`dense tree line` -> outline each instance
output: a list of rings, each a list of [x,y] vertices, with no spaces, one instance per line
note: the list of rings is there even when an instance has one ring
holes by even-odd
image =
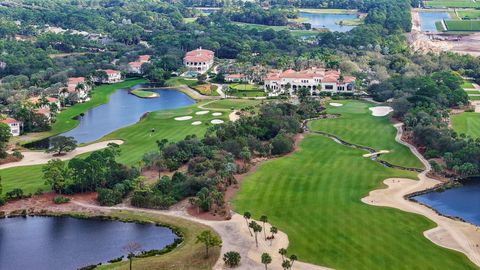
[[[144,155],[143,161],[146,167],[156,169],[161,172],[168,171],[175,171],[172,177],[162,176],[152,187],[146,186],[135,190],[131,201],[133,205],[141,207],[158,208],[166,208],[184,198],[194,196],[190,201],[194,205],[200,210],[205,211],[213,210],[220,211],[223,207],[223,193],[229,185],[235,182],[233,175],[246,169],[252,158],[286,154],[293,150],[293,135],[301,131],[300,121],[304,118],[318,115],[321,109],[318,103],[314,101],[306,102],[299,106],[283,103],[262,105],[258,114],[248,117],[242,117],[237,121],[211,127],[203,139],[188,135],[184,140],[174,143],[169,143],[165,140],[158,142],[159,150]],[[186,171],[178,171],[182,166],[186,166]]]

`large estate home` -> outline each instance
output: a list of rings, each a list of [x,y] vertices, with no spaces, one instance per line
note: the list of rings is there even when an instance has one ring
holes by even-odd
[[[60,111],[61,107],[61,104],[59,100],[59,99],[52,97],[44,97],[45,100],[41,100],[44,98],[40,96],[29,97],[28,101],[39,108],[45,109],[49,109],[51,104],[55,104]]]
[[[88,98],[88,94],[91,89],[90,85],[88,85],[86,80],[85,77],[71,77],[67,79],[67,86],[62,93],[63,96],[65,97],[70,94],[76,93],[78,98],[83,101],[84,101]]]
[[[297,71],[291,69],[284,71],[274,70],[270,71],[264,79],[264,84],[265,90],[269,96],[276,96],[282,94],[295,94],[297,90],[304,87],[308,89],[311,95],[315,95],[321,92],[340,93],[352,93],[355,89],[355,82],[356,78],[351,76],[343,76],[338,70],[329,70],[322,68],[313,67],[305,70]]]
[[[120,71],[111,69],[107,69],[103,70],[97,70],[105,72],[106,76],[105,78],[98,76],[94,76],[92,77],[92,81],[99,83],[108,83],[108,84],[120,82],[122,81],[122,75]]]
[[[0,121],[1,122],[8,125],[10,129],[10,132],[12,136],[18,136],[20,135],[23,124],[21,121],[15,120],[17,119],[7,117],[7,118],[4,119]]]
[[[213,51],[202,49],[201,47],[197,49],[192,51],[187,52],[183,60],[184,65],[189,69],[187,70],[194,71],[200,73],[204,73],[208,70],[213,66],[214,58],[214,53]]]
[[[141,68],[144,63],[149,63],[150,61],[150,55],[140,55],[137,60],[138,61],[130,62],[128,64],[128,71],[132,73],[139,74],[143,73],[142,72]]]

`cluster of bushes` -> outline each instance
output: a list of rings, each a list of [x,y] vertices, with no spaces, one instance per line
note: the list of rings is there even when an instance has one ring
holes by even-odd
[[[119,153],[119,147],[115,144],[109,144],[109,147],[103,150],[94,152],[85,158],[74,158],[67,163],[58,159],[50,160],[47,164],[43,166],[43,177],[46,183],[56,192],[62,194],[71,194],[75,193],[97,191],[98,195],[97,200],[102,205],[111,205],[119,203],[136,184],[136,179],[139,174],[137,169],[131,168],[116,162],[115,158]]]
[[[56,196],[53,198],[53,202],[56,204],[62,204],[70,202],[70,199],[66,197],[62,196]]]

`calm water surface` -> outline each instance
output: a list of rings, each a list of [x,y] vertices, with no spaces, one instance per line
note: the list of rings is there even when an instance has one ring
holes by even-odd
[[[437,32],[435,22],[440,21],[444,19],[449,19],[450,17],[448,13],[449,12],[419,12],[421,28],[422,31]]]
[[[414,199],[435,209],[439,212],[445,215],[459,217],[469,222],[480,226],[480,179],[476,179],[474,180],[466,181],[463,186],[446,190],[442,192],[433,192],[419,196],[414,197]]]
[[[144,250],[161,249],[174,242],[176,236],[170,229],[153,225],[148,225],[88,219],[77,219],[66,217],[28,217],[26,218],[10,218],[0,220],[0,270],[22,270],[26,269],[45,270],[62,270],[75,269],[89,265],[107,261],[125,254],[121,248],[131,242],[138,242]]]
[[[138,122],[142,115],[147,112],[178,108],[192,105],[196,102],[184,93],[171,89],[163,90],[149,90],[159,93],[161,97],[148,99],[140,98],[128,93],[128,90],[121,89],[110,95],[108,103],[91,109],[84,114],[81,118],[77,127],[61,135],[74,137],[78,143],[86,143],[94,141],[120,128],[128,126]]]
[[[300,18],[306,18],[307,22],[311,24],[312,28],[326,28],[333,32],[334,31],[341,32],[345,32],[349,31],[356,26],[343,26],[335,23],[344,20],[349,20],[357,18],[357,14],[318,14],[312,13],[300,12],[299,15]]]

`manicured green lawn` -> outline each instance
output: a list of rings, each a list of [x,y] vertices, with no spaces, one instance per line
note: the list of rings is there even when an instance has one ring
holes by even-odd
[[[461,87],[465,89],[465,88],[468,89],[473,89],[474,87],[471,81],[469,81],[465,80],[462,84]]]
[[[260,90],[259,86],[254,84],[242,83],[232,83],[228,86],[236,90],[245,91],[256,91]]]
[[[28,166],[3,169],[0,171],[0,175],[2,178],[3,194],[15,188],[20,188],[27,194],[36,192],[38,189],[42,189],[44,191],[48,191],[49,187],[44,183],[42,170],[42,165],[35,165],[33,166]]]
[[[480,31],[480,20],[466,20],[462,21],[456,20],[445,20],[445,22],[447,26],[448,31]]]
[[[480,113],[470,112],[463,112],[465,113],[458,114],[451,116],[452,126],[455,131],[460,134],[465,134],[470,136],[474,138],[480,138]]]
[[[164,84],[169,87],[184,85],[191,87],[198,85],[198,83],[196,79],[186,79],[182,77],[173,77],[169,79]]]
[[[396,130],[393,126],[388,117],[373,117],[368,109],[372,105],[368,103],[359,101],[333,101],[339,103],[345,104],[340,107],[335,107],[327,105],[327,112],[334,114],[341,114],[340,118],[330,119],[326,119],[319,121],[313,121],[309,123],[309,127],[313,130],[326,132],[333,135],[337,136],[345,141],[364,146],[368,146],[377,150],[389,150],[390,153],[382,155],[380,158],[393,164],[407,167],[424,168],[421,163],[411,152],[408,148],[394,141]]]
[[[255,100],[243,99],[224,99],[226,100],[221,100],[205,103],[207,104],[203,107],[210,109],[227,110],[231,110],[240,109],[252,106],[255,106],[261,103],[266,102],[264,101]]]
[[[138,89],[131,91],[131,94],[138,96],[136,97],[145,98],[149,98],[158,97],[159,95],[160,94],[151,91],[145,90]]]
[[[429,7],[444,8],[450,7],[465,8],[469,8],[480,7],[480,3],[478,1],[466,0],[434,0],[430,1],[425,1],[425,5]]]
[[[416,177],[413,172],[401,171],[387,168],[369,159],[362,157],[363,151],[346,147],[320,135],[307,135],[300,145],[300,149],[290,156],[268,161],[259,166],[256,172],[246,177],[233,201],[235,212],[251,211],[254,217],[258,219],[262,215],[267,215],[270,222],[288,235],[290,243],[288,248],[289,254],[296,254],[299,260],[330,267],[339,270],[382,270],[387,269],[398,270],[423,269],[421,270],[477,269],[464,255],[435,245],[423,236],[423,231],[436,227],[431,221],[418,215],[404,212],[392,208],[369,206],[360,201],[369,191],[381,187],[384,179],[391,177]],[[380,134],[376,137],[386,137],[393,138],[384,134]]]
[[[474,100],[472,101],[480,100],[480,96],[470,96],[469,94],[469,100]]]
[[[460,18],[465,19],[480,19],[480,10],[475,10],[471,9],[473,10],[458,10],[457,12],[460,17]]]

